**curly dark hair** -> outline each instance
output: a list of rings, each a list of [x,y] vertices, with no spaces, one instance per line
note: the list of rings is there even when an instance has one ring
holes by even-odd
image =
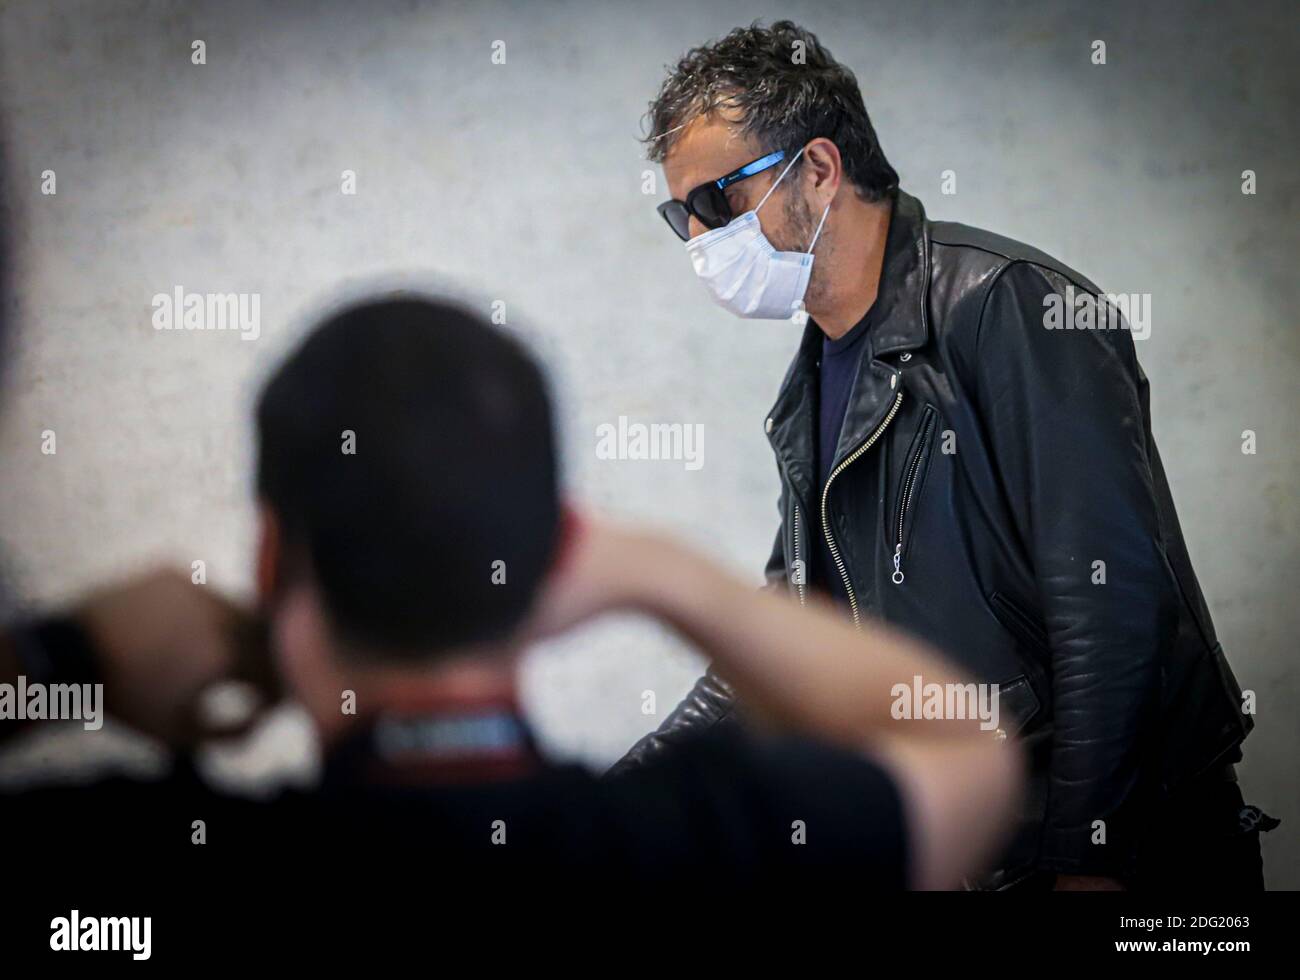
[[[814,34],[785,19],[765,28],[757,21],[709,44],[691,49],[671,70],[647,112],[651,132],[641,141],[648,145],[648,159],[661,164],[674,142],[676,132],[691,120],[725,107],[736,112],[743,131],[767,149],[785,149],[790,154],[816,137],[829,138],[839,149],[847,176],[865,201],[882,201],[898,187],[898,175],[885,158],[867,112],[853,71],[836,61]]]

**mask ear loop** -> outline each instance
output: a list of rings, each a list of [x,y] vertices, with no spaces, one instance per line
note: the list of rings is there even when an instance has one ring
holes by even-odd
[[[768,198],[775,190],[791,167],[796,163],[799,157],[803,152],[804,148],[801,148],[783,171],[778,178],[760,200],[753,210],[755,215]]]
[[[808,247],[808,254],[811,254],[825,222],[829,212],[830,204],[828,204],[824,212],[811,241]]]

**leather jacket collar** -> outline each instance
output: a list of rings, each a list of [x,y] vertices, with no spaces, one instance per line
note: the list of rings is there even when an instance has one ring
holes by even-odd
[[[882,356],[919,348],[927,342],[929,331],[927,308],[930,274],[930,245],[924,209],[919,200],[900,190],[894,194],[881,276],[868,343],[864,348],[864,360],[852,390],[833,465],[837,466],[875,431],[895,403],[902,389],[898,368],[879,360]],[[765,426],[779,464],[807,512],[815,492],[814,455],[816,443],[817,370],[823,334],[810,319]]]

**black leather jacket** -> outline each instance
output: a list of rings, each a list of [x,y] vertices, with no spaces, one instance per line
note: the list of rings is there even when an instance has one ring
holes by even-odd
[[[900,191],[895,198],[873,323],[845,418],[827,488],[820,492],[814,468],[820,330],[810,322],[765,425],[781,474],[781,525],[767,570],[769,584],[805,598],[815,535],[827,534],[855,617],[877,616],[930,640],[978,680],[1000,685],[1001,730],[1022,737],[1034,767],[1021,830],[988,885],[1006,884],[1032,871],[1126,876],[1134,869],[1151,804],[1192,778],[1222,767],[1251,728],[1192,569],[1150,426],[1147,383],[1127,329],[1048,329],[1044,313],[1054,298],[1099,292],[1080,275],[1031,247],[960,224],[928,221],[918,200]],[[725,681],[710,670],[661,727],[636,744],[614,772],[645,763],[691,734],[731,716],[734,702]]]

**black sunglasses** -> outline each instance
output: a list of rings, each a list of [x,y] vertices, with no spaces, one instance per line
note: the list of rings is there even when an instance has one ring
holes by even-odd
[[[733,219],[734,215],[724,192],[726,188],[746,178],[762,172],[782,161],[785,157],[784,151],[778,150],[754,161],[716,180],[707,182],[696,187],[687,194],[685,201],[674,199],[661,203],[656,209],[682,241],[690,240],[689,221],[692,215],[708,229],[722,228]]]

